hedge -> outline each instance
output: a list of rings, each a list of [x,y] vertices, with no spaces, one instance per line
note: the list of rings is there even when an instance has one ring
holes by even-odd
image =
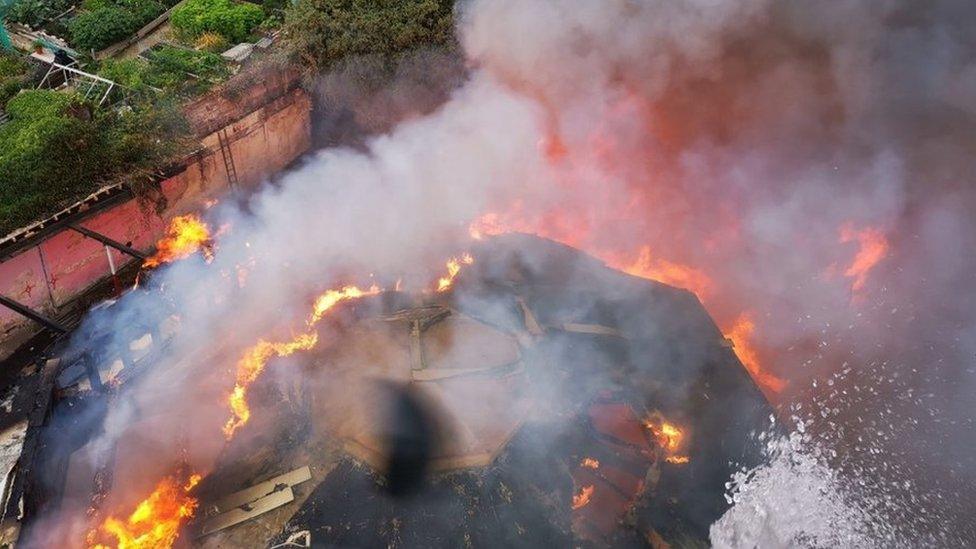
[[[192,40],[207,32],[220,34],[233,43],[245,42],[252,32],[266,17],[261,7],[247,2],[236,3],[229,0],[188,0],[175,9],[171,15],[171,25],[182,35]]]

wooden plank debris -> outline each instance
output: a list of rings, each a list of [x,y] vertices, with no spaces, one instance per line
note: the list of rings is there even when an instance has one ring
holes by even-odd
[[[618,337],[626,339],[626,336],[618,329],[607,326],[594,324],[572,323],[566,323],[562,325],[562,329],[568,332],[589,334],[596,335],[604,335]]]
[[[209,518],[203,523],[202,535],[207,535],[251,519],[294,501],[294,495],[290,486],[247,504]]]
[[[311,479],[311,474],[308,465],[287,473],[277,476],[243,490],[233,493],[218,500],[214,505],[218,513],[223,513],[246,504],[256,501],[273,493],[279,488],[283,486],[291,487]]]

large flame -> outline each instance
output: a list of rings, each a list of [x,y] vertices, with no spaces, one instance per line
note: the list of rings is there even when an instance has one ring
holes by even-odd
[[[856,231],[851,224],[845,224],[840,231],[840,243],[857,242],[859,249],[853,260],[844,272],[845,276],[852,279],[852,291],[857,292],[865,286],[869,272],[888,254],[889,246],[886,236],[881,230],[869,227]]]
[[[164,478],[159,482],[151,494],[139,503],[131,514],[125,520],[110,516],[90,536],[90,547],[97,549],[162,549],[172,547],[179,536],[181,527],[185,520],[192,517],[198,505],[198,501],[189,494],[202,477],[197,474],[192,474],[184,481],[172,475]],[[115,538],[110,544],[94,543],[96,539],[105,540]]]
[[[190,214],[173,218],[167,231],[166,236],[158,241],[156,245],[156,253],[144,261],[143,268],[155,268],[162,264],[178,260],[189,256],[201,249],[208,250],[211,237],[209,228],[197,215]]]

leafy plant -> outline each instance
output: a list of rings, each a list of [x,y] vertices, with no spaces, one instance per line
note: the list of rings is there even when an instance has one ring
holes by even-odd
[[[103,62],[98,74],[103,77],[113,81],[126,88],[137,91],[142,91],[147,89],[148,85],[146,75],[149,68],[148,63],[141,59],[135,58],[128,59],[109,59]]]
[[[204,33],[208,32],[220,34],[231,42],[244,42],[265,17],[264,11],[257,5],[245,2],[237,3],[227,0],[188,0],[173,10],[171,17],[171,24],[178,32],[191,39],[195,39]]]
[[[162,45],[144,54],[150,62],[150,69],[146,74],[146,81],[152,86],[166,90],[183,94],[199,93],[208,89],[214,84],[226,78],[231,73],[223,59],[218,54],[189,50],[167,45]]]
[[[140,27],[140,21],[135,14],[124,8],[115,6],[109,6],[80,14],[68,24],[71,35],[73,45],[83,50],[101,50],[127,37]]]
[[[86,10],[69,22],[68,29],[74,46],[84,50],[101,50],[128,37],[161,14],[168,8],[160,0],[85,0],[83,6]]]
[[[38,28],[55,16],[60,15],[71,7],[73,0],[16,0],[11,7],[7,15],[7,19],[11,21],[23,24],[34,28]]]

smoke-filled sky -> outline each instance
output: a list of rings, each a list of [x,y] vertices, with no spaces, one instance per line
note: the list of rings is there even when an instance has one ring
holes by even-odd
[[[244,210],[227,203],[211,214],[215,226],[230,223],[212,266],[189,260],[159,274],[181,314],[182,334],[174,354],[214,340],[235,351],[307,314],[309,299],[326,288],[373,272],[382,284],[401,278],[419,283],[437,276],[445,258],[466,248],[472,222],[487,231],[531,231],[580,247],[614,266],[692,288],[727,334],[751,321],[747,334],[763,372],[779,381],[766,391],[775,404],[806,404],[795,413],[803,418],[816,409],[810,429],[835,453],[828,461],[838,470],[869,477],[878,494],[899,500],[878,513],[891,513],[918,496],[916,525],[928,535],[947,528],[962,540],[973,539],[971,492],[976,486],[974,411],[976,404],[976,150],[976,4],[964,1],[807,1],[471,0],[458,5],[458,31],[469,74],[441,106],[370,139],[365,150],[334,148],[316,152],[299,168],[255,195]],[[133,406],[113,411],[109,424],[124,424],[130,410],[164,406],[166,398],[133,390]],[[227,279],[242,264],[249,270],[247,287],[223,301]],[[153,381],[178,389],[193,377],[154,372]],[[229,381],[215,373],[215,388]],[[134,296],[126,307],[144,307]]]

